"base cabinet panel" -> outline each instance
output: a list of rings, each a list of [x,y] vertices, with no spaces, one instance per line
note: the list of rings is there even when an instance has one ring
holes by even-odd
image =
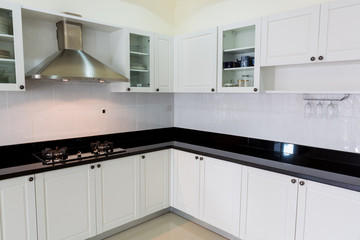
[[[107,161],[95,165],[97,166],[96,175],[96,198],[97,220],[97,228],[98,234],[134,220],[140,216],[140,210],[139,206],[140,202],[139,189],[139,164],[137,156],[123,158]]]
[[[94,178],[93,176],[94,172],[88,165],[83,166],[48,172],[36,175],[36,194],[37,206],[38,228],[39,240],[67,239],[71,240],[84,239],[96,235],[95,202],[95,186],[93,182]]]
[[[0,239],[5,240],[16,239],[33,240],[37,240],[36,223],[35,189],[33,181],[29,181],[29,178],[33,178],[33,176],[28,176],[26,177],[22,177],[0,181]]]
[[[201,182],[202,180],[200,197],[201,207],[200,215],[202,220],[239,238],[240,216],[241,171],[241,165],[206,157],[203,163]]]
[[[141,215],[142,217],[161,210],[167,208],[169,205],[169,150],[164,150],[155,152],[143,154],[140,158],[141,184]]]
[[[246,240],[285,240],[294,239],[295,231],[296,208],[297,200],[297,180],[289,176],[248,167],[243,167],[242,185],[242,200],[241,215],[240,238]]]
[[[296,240],[316,240],[320,239],[333,240],[343,239],[350,240],[356,240],[360,239],[360,229],[359,225],[360,221],[360,193],[323,184],[307,181],[303,181],[305,184],[299,187],[299,192]]]

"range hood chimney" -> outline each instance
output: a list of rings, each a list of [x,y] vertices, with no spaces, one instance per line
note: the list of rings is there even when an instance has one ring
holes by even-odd
[[[82,24],[66,21],[61,21],[56,24],[57,28],[58,47],[59,51],[46,59],[26,74],[26,79],[58,80],[66,82],[66,81],[89,82],[129,82],[129,79],[118,73],[99,61],[84,52],[82,48]]]

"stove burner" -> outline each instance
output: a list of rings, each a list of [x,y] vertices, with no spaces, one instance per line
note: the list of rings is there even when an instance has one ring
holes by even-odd
[[[48,161],[61,160],[66,160],[68,157],[68,149],[69,148],[65,147],[58,149],[58,147],[57,146],[55,150],[53,150],[50,148],[45,148],[45,150],[42,150],[42,157]]]
[[[112,142],[109,142],[105,141],[104,143],[100,143],[98,140],[96,143],[92,143],[90,144],[91,150],[91,154],[92,152],[95,156],[96,155],[103,153],[106,153],[113,152],[114,147]]]

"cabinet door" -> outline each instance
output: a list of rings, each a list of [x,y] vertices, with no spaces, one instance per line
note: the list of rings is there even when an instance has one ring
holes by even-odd
[[[129,62],[130,67],[129,71],[130,81],[130,88],[128,88],[128,91],[137,92],[150,92],[154,91],[154,45],[154,33],[137,30],[129,30]]]
[[[97,223],[98,233],[106,231],[134,220],[140,217],[139,166],[139,161],[137,156],[128,157],[104,162],[94,165],[97,167],[96,176],[96,197]]]
[[[200,187],[201,185],[200,204],[200,219],[237,237],[239,237],[240,218],[240,204],[241,182],[241,165],[206,157],[201,162],[201,180]]]
[[[294,239],[295,231],[297,195],[298,185],[291,180],[298,180],[289,176],[266,171],[248,167],[243,167],[242,184],[241,220],[240,233],[240,238],[246,240],[285,240]]]
[[[59,170],[38,174],[36,176],[36,194],[37,206],[38,228],[38,240],[53,240],[62,239],[81,240],[96,235],[95,202],[95,182],[94,171],[87,165],[83,166],[75,167]]]
[[[360,221],[360,193],[335,187],[309,181],[303,181],[305,184],[299,187],[298,214],[297,221],[296,240],[320,240],[318,239],[335,240],[343,239],[350,240],[358,240],[360,237],[360,229],[359,225]]]
[[[311,57],[317,57],[317,52],[319,33],[319,23],[320,5],[267,17],[263,17],[262,30],[262,66],[273,65],[279,65],[294,64],[307,63],[311,62]]]
[[[173,48],[174,50],[173,42],[173,38],[169,36],[158,34],[156,34],[155,39],[155,90],[158,92],[172,92],[173,88]]]
[[[21,12],[21,8],[20,4],[3,2],[0,2],[0,90],[7,91],[20,91],[25,89],[24,66],[23,40],[22,33]]]
[[[141,174],[141,216],[145,216],[163,209],[169,207],[169,150],[162,150],[164,151],[159,151],[145,154],[141,156],[140,164]]]
[[[173,199],[174,207],[194,217],[199,218],[199,191],[200,183],[199,179],[200,175],[200,170],[199,157],[191,153],[175,150],[174,153],[174,186]]]
[[[37,240],[36,219],[35,192],[34,181],[29,181],[30,178],[34,179],[34,176],[29,176],[25,177],[22,177],[5,180],[0,181],[0,239],[3,240],[16,239],[33,240]]]
[[[177,72],[178,76],[177,83],[179,92],[205,92],[210,93],[215,91],[216,85],[217,51],[217,27],[206,30],[179,36],[177,37],[178,51],[178,70]]]
[[[351,24],[360,22],[360,0],[348,0],[346,1],[336,1],[324,4],[321,5],[321,21],[319,49],[319,55],[323,56],[325,61],[360,60],[360,29],[357,27],[350,27]]]

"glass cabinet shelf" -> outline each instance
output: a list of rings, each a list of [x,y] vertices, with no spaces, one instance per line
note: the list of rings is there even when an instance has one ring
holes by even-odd
[[[227,71],[232,71],[245,70],[254,69],[253,65],[252,67],[241,67],[229,68],[225,68],[222,70]]]
[[[130,54],[139,55],[145,56],[149,56],[151,54],[147,53],[139,52],[130,51]]]
[[[255,47],[253,46],[249,47],[237,48],[232,49],[228,49],[224,50],[224,53],[228,53],[239,54],[244,53],[253,52],[255,51]]]

